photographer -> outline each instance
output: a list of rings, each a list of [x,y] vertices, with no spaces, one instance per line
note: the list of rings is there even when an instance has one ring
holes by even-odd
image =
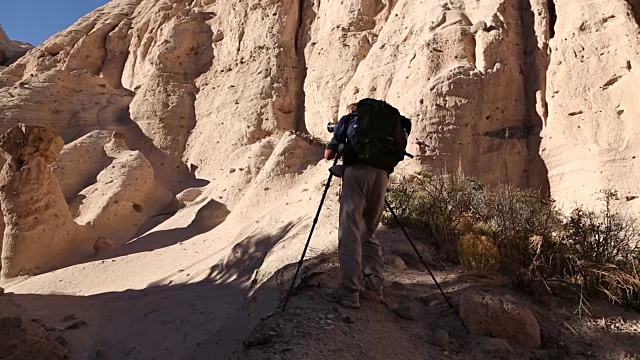
[[[358,119],[358,106],[370,106],[365,102],[356,104],[350,104],[347,108],[347,114],[340,119],[333,130],[333,138],[327,146],[324,156],[325,160],[333,160],[344,144],[342,152],[344,171],[338,166],[332,167],[332,174],[343,178],[339,218],[339,243],[338,247],[341,283],[339,289],[326,289],[321,293],[325,299],[352,308],[360,308],[359,295],[361,287],[382,297],[382,279],[383,261],[381,247],[374,235],[382,216],[389,175],[395,169],[370,166],[361,162],[354,146]],[[411,123],[407,118],[398,115],[404,132],[404,145],[411,130]]]

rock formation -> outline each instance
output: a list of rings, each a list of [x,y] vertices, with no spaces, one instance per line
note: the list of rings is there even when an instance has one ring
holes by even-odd
[[[590,203],[597,197],[600,190],[608,187],[618,190],[622,198],[634,199],[640,195],[640,190],[637,179],[640,169],[640,128],[637,121],[640,105],[632,95],[640,91],[640,40],[639,36],[640,2],[635,0],[587,3],[579,1],[555,0],[555,6],[558,20],[554,29],[554,36],[550,43],[551,56],[548,77],[547,96],[549,111],[542,138],[542,156],[548,167],[552,196],[568,203]],[[636,214],[640,208],[640,200],[633,200],[624,206]]]
[[[537,319],[527,307],[505,296],[501,296],[478,291],[466,291],[460,299],[460,316],[471,333],[477,335],[499,338],[505,340],[514,346],[520,346],[538,349],[541,345],[541,331]]]
[[[34,322],[17,317],[4,317],[0,319],[0,353],[6,356],[10,359],[42,359],[61,360],[67,358],[67,350],[57,342],[48,334],[46,330]]]
[[[34,47],[31,44],[15,40],[11,40],[0,25],[0,68],[10,65]]]
[[[0,143],[6,159],[0,178],[0,203],[6,224],[2,249],[2,276],[40,275],[2,283],[8,295],[65,293],[87,300],[99,310],[95,335],[85,347],[106,347],[110,358],[196,358],[216,352],[222,359],[241,348],[240,337],[276,306],[279,289],[287,286],[277,271],[298,261],[324,188],[330,163],[322,160],[327,121],[336,121],[348,104],[365,96],[386,99],[414,122],[408,150],[417,158],[403,162],[397,173],[433,165],[475,176],[488,185],[503,183],[544,190],[565,206],[593,203],[597,189],[610,185],[630,200],[639,197],[635,114],[640,110],[634,101],[638,79],[639,0],[612,0],[602,4],[580,0],[363,0],[321,1],[111,0],[0,70]],[[518,304],[469,293],[462,302],[462,315],[476,332],[536,348],[541,334],[532,314]],[[336,250],[339,181],[333,180],[307,252],[308,257]],[[478,351],[509,356],[517,351],[503,341],[478,337]],[[393,266],[413,268],[419,262],[398,252]],[[253,312],[243,307],[246,298],[259,295]],[[624,203],[630,211],[640,211],[640,199]],[[138,334],[127,332],[135,322]],[[70,301],[61,295],[49,300]]]
[[[111,141],[104,146],[105,153],[113,160],[110,165],[103,170],[97,175],[95,183],[82,190],[71,204],[72,211],[78,216],[74,219],[78,224],[90,227],[92,232],[107,238],[115,246],[120,245],[132,239],[147,220],[161,212],[173,199],[172,194],[158,183],[155,178],[153,169],[150,163],[140,151],[132,151],[128,148],[121,133],[114,133]]]
[[[1,137],[0,143],[6,162],[0,173],[0,202],[6,225],[2,250],[2,277],[36,274],[70,264],[93,253],[92,246],[96,239],[89,231],[74,222],[57,180],[49,166],[57,157],[63,146],[62,138],[56,133],[41,127],[29,126],[15,126]]]
[[[105,151],[105,145],[111,141],[112,136],[112,132],[104,130],[95,130],[66,145],[62,150],[59,157],[52,166],[52,169],[59,182],[67,202],[71,202],[82,190],[94,183],[98,175],[102,171],[110,164],[113,159],[109,157]]]
[[[121,245],[134,237],[146,221],[161,212],[173,199],[173,195],[156,181],[151,164],[140,151],[129,151],[122,134],[116,132],[106,140],[103,133],[94,133],[71,144],[65,148],[67,154],[62,163],[55,167],[58,175],[63,175],[66,180],[64,193],[51,167],[65,145],[59,134],[43,127],[19,125],[12,128],[0,138],[0,148],[7,161],[0,174],[0,202],[6,223],[2,252],[2,277],[39,274],[86,259],[95,253],[111,247]],[[100,150],[95,146],[101,139],[104,143]],[[67,203],[67,199],[71,200],[71,209]],[[88,185],[92,176],[95,182]]]

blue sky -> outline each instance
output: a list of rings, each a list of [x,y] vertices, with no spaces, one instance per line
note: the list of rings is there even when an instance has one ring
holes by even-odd
[[[70,26],[81,17],[110,1],[108,0],[3,0],[0,6],[0,24],[11,39],[28,42],[37,46],[56,33]]]

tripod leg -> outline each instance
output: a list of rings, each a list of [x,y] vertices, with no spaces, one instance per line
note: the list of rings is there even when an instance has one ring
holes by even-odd
[[[333,175],[331,172],[327,181],[325,187],[320,203],[313,221],[312,226],[302,254],[297,266],[297,268],[293,278],[289,289],[285,299],[282,312],[284,313],[286,309],[287,304],[290,297],[298,274],[304,260],[305,255],[307,251],[313,233],[316,225],[318,221],[321,210],[330,186]],[[337,155],[334,162],[334,166],[336,165],[339,157]]]
[[[402,230],[404,234],[412,246],[414,250],[420,259],[422,263],[431,276],[436,285],[441,293],[445,299],[450,308],[454,308],[438,282],[428,266],[425,260],[415,245],[413,241],[403,226],[400,222],[398,217],[395,212],[386,198],[385,197],[385,202],[386,206]]]

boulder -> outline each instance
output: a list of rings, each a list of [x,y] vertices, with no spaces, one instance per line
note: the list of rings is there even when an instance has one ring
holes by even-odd
[[[510,344],[530,348],[541,348],[541,333],[539,323],[531,311],[525,306],[505,296],[495,295],[479,291],[467,291],[462,296],[460,302],[460,316],[471,333],[475,335],[493,337],[506,340]]]
[[[192,203],[203,193],[204,189],[202,188],[189,188],[176,195],[177,207],[182,208]]]
[[[393,268],[400,270],[403,270],[407,268],[407,266],[404,260],[398,255],[392,255],[388,260],[388,264]]]
[[[106,153],[104,148],[106,144],[110,142],[112,137],[112,131],[102,130],[95,130],[65,145],[58,158],[52,166],[53,171],[57,178],[67,201],[71,202],[76,195],[81,191],[95,182],[96,176],[111,163],[112,159]]]
[[[479,358],[490,359],[512,359],[513,349],[506,340],[487,337],[475,336],[470,338],[470,343],[473,353],[477,354]]]
[[[104,147],[105,152],[111,159],[111,164],[98,174],[94,183],[81,191],[78,196],[71,204],[74,213],[78,214],[75,220],[79,225],[87,226],[95,233],[107,238],[113,246],[119,246],[134,238],[144,223],[151,218],[159,214],[173,199],[173,195],[156,180],[154,170],[151,164],[141,151],[133,151],[129,150],[122,134],[116,132]],[[98,251],[105,248],[106,242],[96,244]]]
[[[17,317],[5,317],[0,319],[0,354],[3,359],[55,360],[60,359],[65,359],[67,354],[67,350],[57,342],[40,326],[30,321]]]
[[[447,350],[449,342],[449,333],[443,330],[437,330],[435,334],[435,341],[438,346],[443,350]]]
[[[399,305],[394,311],[397,315],[405,319],[412,320],[417,320],[419,317],[419,313],[418,304],[415,302],[410,302]]]

